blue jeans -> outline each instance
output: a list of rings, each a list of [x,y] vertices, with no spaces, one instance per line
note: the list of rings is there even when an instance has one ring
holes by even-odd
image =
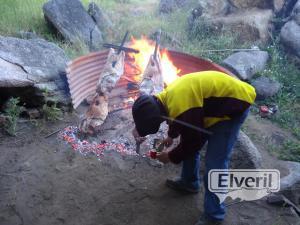
[[[207,150],[205,157],[205,173],[203,178],[204,182],[205,189],[204,206],[204,211],[207,216],[212,219],[219,220],[223,220],[225,216],[225,203],[220,204],[218,197],[213,193],[208,190],[208,172],[212,169],[228,169],[228,166],[233,146],[236,140],[241,126],[249,113],[249,109],[240,116],[227,121],[223,121],[218,123],[210,128],[209,130],[214,133],[208,137],[208,141]],[[188,186],[192,188],[198,189],[200,186],[200,177],[199,173],[200,163],[200,156],[198,151],[194,155],[183,161],[181,176],[182,181]]]

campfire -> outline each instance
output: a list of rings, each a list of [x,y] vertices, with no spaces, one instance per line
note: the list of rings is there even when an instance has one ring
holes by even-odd
[[[99,131],[107,116],[109,111],[109,97],[123,76],[130,82],[127,87],[128,91],[135,95],[128,98],[130,102],[140,95],[145,94],[156,94],[162,91],[168,85],[178,78],[179,69],[173,64],[168,55],[168,51],[165,49],[161,51],[159,45],[160,39],[160,35],[158,35],[155,42],[147,39],[144,35],[141,39],[132,38],[131,42],[128,47],[124,47],[128,32],[127,32],[120,46],[115,46],[111,44],[106,44],[110,48],[106,62],[102,71],[99,75],[99,79],[97,84],[95,93],[91,93],[90,106],[81,122],[79,127],[82,133],[93,134]],[[129,59],[125,62],[126,52]]]
[[[139,39],[132,37],[130,42],[125,46],[126,34],[120,46],[109,44],[104,44],[111,49],[97,52],[78,58],[68,64],[67,74],[73,105],[75,109],[85,100],[90,104],[89,108],[85,114],[79,127],[70,127],[65,129],[59,136],[71,145],[73,149],[82,153],[86,154],[90,152],[96,154],[99,158],[105,150],[114,148],[119,152],[134,155],[136,154],[133,147],[123,145],[121,141],[90,144],[87,140],[80,140],[78,137],[79,132],[90,134],[97,133],[104,122],[107,115],[115,111],[130,108],[137,97],[141,94],[155,94],[170,84],[183,74],[206,70],[215,70],[231,74],[230,72],[216,64],[206,60],[182,53],[160,48],[159,43],[159,38],[155,41],[149,39],[143,36]]]
[[[111,151],[114,147],[117,152],[123,153],[128,155],[132,155],[136,154],[134,149],[127,147],[121,143],[91,143],[87,140],[83,140],[79,139],[80,133],[93,134],[97,133],[100,129],[109,112],[130,107],[138,96],[142,94],[156,94],[179,77],[178,75],[180,71],[172,62],[166,49],[160,49],[159,44],[159,37],[155,42],[143,36],[140,40],[132,37],[128,47],[124,47],[125,41],[127,36],[127,32],[120,47],[111,44],[107,44],[110,49],[105,64],[103,65],[102,72],[98,74],[98,80],[92,93],[86,98],[90,105],[83,118],[78,128],[74,126],[65,128],[59,135],[59,137],[70,144],[73,150],[77,151],[83,154],[87,154],[91,153],[100,158],[106,150]],[[71,94],[72,92],[72,79],[70,78]],[[121,101],[114,100],[121,97]],[[127,85],[123,84],[126,79]],[[111,104],[112,102],[118,104]]]
[[[141,39],[138,39],[132,38],[129,46],[140,51],[136,54],[132,53],[128,53],[130,54],[128,55],[134,59],[134,65],[139,69],[140,73],[136,75],[135,79],[136,81],[140,81],[145,70],[149,62],[149,60],[153,54],[155,50],[155,42],[149,39],[148,40],[146,36],[142,36]],[[166,85],[168,85],[178,78],[178,74],[180,73],[180,69],[177,68],[173,63],[169,56],[168,50],[166,49],[161,49],[163,50],[159,51],[161,56],[161,64],[162,74],[163,80]]]

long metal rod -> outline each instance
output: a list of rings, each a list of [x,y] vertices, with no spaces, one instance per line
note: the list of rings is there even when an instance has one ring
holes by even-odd
[[[126,31],[126,32],[125,36],[124,36],[119,49],[117,53],[118,54],[120,54],[122,50],[121,48],[125,46],[124,45],[128,36],[129,32],[130,31]]]
[[[207,50],[200,50],[200,52],[220,52],[231,51],[235,52],[240,51],[260,51],[260,49],[215,49],[209,50],[209,49]]]
[[[140,53],[138,52],[140,51],[132,48],[125,47],[123,46],[124,47],[117,46],[119,45],[105,43],[104,45],[103,43],[103,47],[107,48],[111,48],[125,51],[126,52]]]
[[[156,43],[154,53],[154,59],[157,60],[158,49],[160,44],[160,41],[161,31],[160,29],[157,33],[156,38]]]
[[[177,123],[183,125],[187,127],[198,131],[206,134],[211,135],[214,133],[203,128],[198,127],[188,123],[175,119],[173,119],[169,117],[165,116],[160,116],[164,119],[165,119],[176,122]]]

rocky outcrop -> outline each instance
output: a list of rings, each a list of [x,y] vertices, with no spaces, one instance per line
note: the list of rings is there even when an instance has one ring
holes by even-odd
[[[233,152],[231,157],[230,166],[231,169],[249,169],[262,168],[262,157],[260,153],[250,139],[244,132],[240,131],[238,138],[234,147]]]
[[[188,19],[189,30],[191,31],[194,26],[199,26],[199,21],[206,24],[212,30],[219,32],[230,32],[237,35],[238,40],[241,42],[247,41],[256,42],[264,44],[267,44],[270,39],[270,34],[273,30],[272,19],[274,15],[272,7],[267,5],[269,1],[235,1],[237,2],[216,0],[212,1],[204,0],[200,0],[198,6],[194,9],[192,11]]]
[[[280,40],[283,45],[288,53],[292,54],[298,57],[299,60],[300,56],[300,26],[293,20],[288,22],[283,26],[283,27],[280,34]]]
[[[300,1],[298,0],[298,1],[295,5],[292,11],[291,15],[291,19],[294,20],[300,27]]]
[[[286,51],[291,55],[295,56],[296,60],[300,62],[300,0],[298,0],[298,1],[295,5],[291,14],[290,17],[291,20],[286,23],[282,28],[280,34],[280,39],[281,43],[285,48]]]
[[[267,77],[263,76],[253,80],[252,82],[252,86],[254,86],[256,91],[257,97],[257,99],[262,100],[266,98],[274,96],[280,89],[281,86],[280,83]]]
[[[62,97],[63,82],[60,75],[64,73],[67,61],[66,57],[63,50],[54,44],[38,38],[27,40],[9,37],[0,37],[0,90],[2,98],[11,93],[16,96],[21,95],[18,91],[21,90],[25,97],[26,94],[28,100],[34,102],[36,98],[40,98],[41,92],[47,90],[48,94],[56,92]],[[66,97],[60,100],[66,100]]]
[[[288,161],[284,161],[283,164],[288,170],[288,175],[282,178],[281,177],[280,186],[280,192],[284,195],[295,204],[300,205],[300,163]]]
[[[73,43],[83,42],[92,49],[99,49],[103,40],[101,32],[93,20],[85,10],[82,4],[79,0],[51,0],[44,4],[43,9],[46,20],[67,40]]]
[[[203,15],[207,17],[212,17],[217,15],[220,16],[224,16],[230,13],[232,6],[228,1],[220,0],[209,1],[205,0],[199,0],[199,4],[198,8],[201,7],[203,12]]]
[[[253,8],[268,9],[272,9],[274,4],[274,1],[270,0],[230,0],[231,4],[238,9],[249,9]]]
[[[264,70],[266,66],[269,56],[267,52],[258,50],[257,51],[241,52],[235,53],[226,58],[223,62],[224,66],[225,66],[238,76],[240,79],[244,80],[248,80],[252,78],[255,73],[256,75],[256,73]]]

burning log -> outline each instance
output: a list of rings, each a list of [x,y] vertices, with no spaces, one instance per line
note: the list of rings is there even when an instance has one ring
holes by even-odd
[[[108,95],[113,89],[120,78],[124,72],[124,67],[125,51],[117,51],[111,48],[108,56],[107,61],[101,74],[97,85],[96,92],[92,100],[89,108],[85,114],[82,120],[81,120],[79,128],[81,132],[89,134],[93,134],[98,131],[101,126],[104,122],[108,114]]]

